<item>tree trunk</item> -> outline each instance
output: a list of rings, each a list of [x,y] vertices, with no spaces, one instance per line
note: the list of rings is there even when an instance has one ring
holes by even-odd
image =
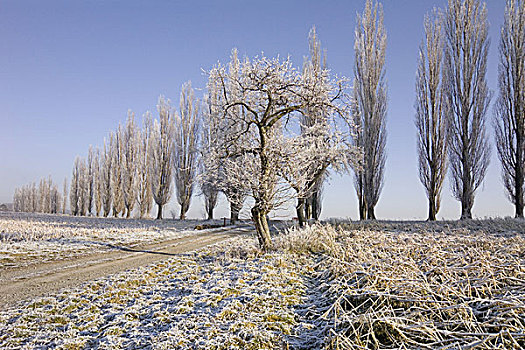
[[[214,218],[214,209],[215,208],[211,207],[209,209],[208,207],[207,214],[207,219],[209,220],[213,220]]]
[[[473,195],[472,192],[470,188],[470,181],[471,181],[470,177],[467,173],[464,177],[463,185],[462,202],[461,200],[462,207],[461,220],[470,219],[472,219]]]
[[[435,221],[436,219],[436,201],[435,196],[431,195],[429,197],[429,213],[427,221]]]
[[[368,206],[367,209],[367,219],[370,220],[376,220],[375,213],[375,208],[372,206]]]
[[[312,218],[312,205],[311,198],[304,200],[303,210],[304,212],[304,219],[308,220]]]
[[[296,208],[297,216],[300,228],[305,226],[306,219],[305,210],[306,203],[307,201],[303,198],[298,198],[298,202]]]
[[[186,218],[186,214],[189,208],[188,204],[187,203],[183,203],[181,206],[180,213],[180,220],[185,220]]]
[[[472,212],[471,214],[473,204],[471,196],[470,196],[464,191],[462,203],[462,207],[461,220],[470,219],[472,219]]]
[[[233,226],[239,219],[239,216],[240,208],[230,202],[230,222]]]
[[[268,224],[266,214],[257,207],[253,207],[251,210],[252,216],[256,230],[259,243],[260,246],[263,251],[267,251],[271,248],[272,244]]]
[[[360,220],[366,220],[367,218],[367,207],[364,195],[364,194],[361,189],[361,193],[358,194],[359,206],[359,214]]]
[[[517,153],[516,153],[515,176],[515,218],[523,218],[524,200],[523,185],[524,187],[524,156],[525,156],[523,151],[525,148],[523,144],[525,141],[523,138],[523,132],[518,132],[516,136],[516,147]],[[522,123],[518,123],[518,128],[525,128],[525,127]]]
[[[162,219],[162,213],[163,205],[159,204],[158,205],[158,211],[157,218],[155,219],[160,220]]]
[[[316,190],[312,195],[311,205],[312,217],[315,221],[319,221],[320,211],[319,206],[318,208],[320,197],[319,190]]]
[[[468,219],[472,219],[472,217],[471,208],[466,205],[462,204],[462,211],[461,218],[459,219],[463,220]]]
[[[127,210],[126,217],[126,218],[130,218],[131,212],[129,208],[125,209]]]
[[[524,216],[524,202],[523,183],[524,181],[522,169],[518,172],[522,174],[520,174],[516,173],[516,190],[515,211],[515,218],[523,218]]]

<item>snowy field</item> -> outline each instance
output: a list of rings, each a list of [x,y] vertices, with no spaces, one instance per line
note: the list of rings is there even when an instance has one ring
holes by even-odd
[[[176,220],[165,220],[159,221],[148,219],[132,219],[77,217],[72,216],[28,213],[0,213],[0,269],[25,266],[36,263],[66,259],[92,253],[116,250],[124,247],[128,248],[143,244],[153,243],[178,238],[197,233],[194,229],[196,225],[210,222],[191,220],[182,221]]]
[[[61,348],[76,349],[88,347],[108,348],[205,349],[393,349],[519,349],[525,347],[525,238],[523,221],[507,220],[424,223],[385,222],[371,223],[339,223],[333,226],[315,226],[299,231],[293,230],[275,237],[275,250],[264,255],[256,248],[254,238],[240,237],[158,263],[87,283],[77,289],[64,291],[56,296],[38,299],[0,313],[0,348]]]

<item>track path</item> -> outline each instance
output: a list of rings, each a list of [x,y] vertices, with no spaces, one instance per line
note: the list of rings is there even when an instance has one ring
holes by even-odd
[[[204,232],[193,235],[153,244],[130,248],[122,247],[116,251],[104,252],[62,261],[51,262],[4,271],[0,271],[0,311],[12,306],[21,301],[54,294],[61,289],[74,287],[88,281],[169,258],[179,254],[195,250],[216,243],[224,241],[233,237],[251,232],[250,228],[230,228],[220,230]]]

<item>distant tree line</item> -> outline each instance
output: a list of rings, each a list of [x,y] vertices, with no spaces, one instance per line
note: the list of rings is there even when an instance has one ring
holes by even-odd
[[[37,183],[33,183],[15,189],[13,200],[13,207],[15,211],[29,212],[50,213],[55,214],[64,212],[64,204],[62,196],[57,185],[53,183],[51,177],[43,178]]]

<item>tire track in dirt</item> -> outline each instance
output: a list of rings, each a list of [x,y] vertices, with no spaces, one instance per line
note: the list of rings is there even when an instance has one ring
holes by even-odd
[[[61,289],[74,287],[88,281],[170,258],[178,254],[188,252],[250,232],[250,229],[242,228],[237,228],[211,232],[205,232],[157,243],[133,248],[121,247],[119,251],[114,251],[89,255],[69,260],[59,261],[24,267],[6,271],[0,271],[0,310],[4,310],[22,301],[55,294]]]

